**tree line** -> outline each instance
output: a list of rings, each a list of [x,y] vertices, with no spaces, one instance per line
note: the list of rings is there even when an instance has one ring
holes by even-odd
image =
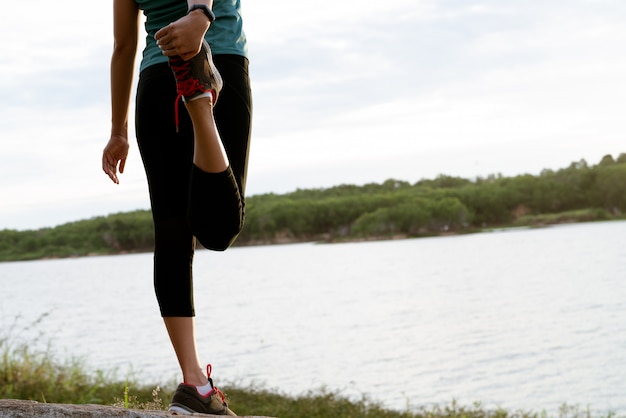
[[[588,165],[585,160],[571,163],[568,167],[554,171],[545,169],[538,175],[527,174],[510,177],[491,175],[485,178],[468,179],[443,175],[413,183],[391,178],[381,184],[373,183],[360,186],[346,184],[324,189],[304,189],[281,195],[271,193],[251,196],[247,198],[245,226],[235,245],[260,245],[293,242],[318,241],[328,242],[426,236],[445,233],[466,233],[493,227],[535,225],[547,223],[623,219],[626,211],[626,154],[622,153],[616,158],[606,154],[597,165]],[[78,221],[51,228],[24,231],[0,230],[0,261],[151,251],[154,244],[152,218],[149,210],[139,210]]]

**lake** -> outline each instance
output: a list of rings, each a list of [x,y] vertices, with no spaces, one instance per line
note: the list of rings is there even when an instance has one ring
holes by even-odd
[[[233,248],[223,253],[197,251],[194,265],[198,339],[201,361],[212,363],[215,383],[253,384],[289,394],[299,394],[324,387],[351,397],[365,396],[395,410],[450,403],[453,399],[466,407],[479,400],[485,407],[554,413],[564,403],[603,413],[626,413],[626,221],[562,225],[539,229],[508,229],[469,235],[343,244],[302,244]],[[121,377],[132,370],[144,383],[165,384],[180,380],[176,360],[163,327],[152,288],[152,254],[135,254],[70,259],[0,263],[0,323],[2,333],[44,348],[50,342],[59,358],[80,357],[93,369],[116,370]]]

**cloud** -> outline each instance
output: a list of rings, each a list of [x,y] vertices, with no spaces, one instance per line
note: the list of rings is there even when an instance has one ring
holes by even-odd
[[[623,115],[626,108],[626,58],[621,52],[626,41],[626,3],[611,1],[527,1],[397,0],[369,4],[348,0],[321,7],[314,0],[244,2],[244,24],[249,38],[254,102],[253,140],[248,183],[248,193],[284,192],[301,188],[381,181],[391,177],[412,181],[444,174],[472,177],[501,172],[507,175],[565,166],[582,158],[595,163],[605,154],[625,152]],[[9,18],[0,30],[4,39],[20,39],[5,46],[0,61],[0,135],[5,149],[0,156],[0,227],[35,227],[148,206],[146,182],[135,142],[131,139],[131,153],[121,186],[112,185],[100,170],[100,155],[110,128],[108,69],[112,40],[111,3],[97,2],[90,6],[90,16],[68,12],[76,6],[67,0],[52,3],[35,0],[42,13],[26,13],[19,4],[7,4]],[[43,37],[40,28],[50,28]]]

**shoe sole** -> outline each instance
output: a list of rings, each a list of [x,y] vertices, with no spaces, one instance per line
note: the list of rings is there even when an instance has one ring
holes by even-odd
[[[168,408],[168,412],[169,412],[173,415],[191,415],[195,412],[187,409],[181,406],[177,405],[172,405]]]

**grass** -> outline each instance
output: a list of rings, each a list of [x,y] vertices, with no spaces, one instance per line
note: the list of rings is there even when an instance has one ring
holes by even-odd
[[[515,223],[516,226],[539,226],[556,224],[585,222],[602,221],[616,218],[609,212],[605,209],[591,208],[593,209],[588,209],[574,210],[551,214],[527,215],[520,217]]]
[[[87,404],[102,404],[137,409],[164,410],[175,389],[175,382],[162,388],[156,385],[141,384],[131,377],[120,379],[115,372],[97,371],[93,373],[85,372],[89,369],[82,359],[71,358],[64,360],[57,359],[49,344],[46,349],[36,351],[31,348],[32,344],[18,343],[9,336],[0,336],[0,399],[18,399],[52,403]],[[240,415],[261,415],[285,418],[521,418],[552,418],[544,412],[509,411],[502,409],[490,410],[477,403],[470,406],[462,406],[453,401],[449,405],[424,407],[403,411],[390,410],[366,398],[355,400],[322,389],[297,396],[284,395],[276,391],[264,390],[254,387],[227,386],[221,387],[228,396],[230,406]],[[563,405],[558,414],[558,418],[600,418],[587,409]],[[614,414],[608,414],[605,418],[619,418]]]

